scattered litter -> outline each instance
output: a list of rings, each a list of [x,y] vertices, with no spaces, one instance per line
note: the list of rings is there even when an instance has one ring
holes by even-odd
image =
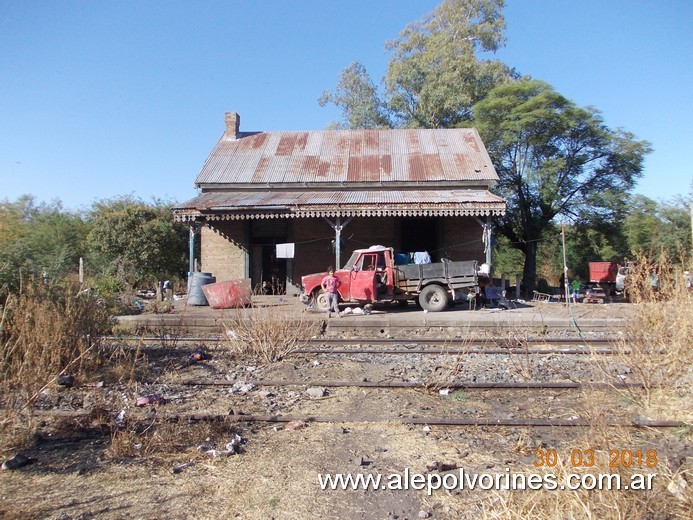
[[[318,398],[323,397],[328,395],[328,391],[326,388],[322,387],[310,387],[306,391],[311,398]]]
[[[178,474],[180,473],[185,469],[193,465],[194,464],[193,460],[188,462],[177,466],[175,466],[171,468],[171,473],[174,474]]]
[[[685,492],[687,487],[687,483],[681,475],[676,475],[669,483],[667,486],[667,490],[672,494],[679,500],[685,500]],[[4,470],[4,464],[3,467]]]
[[[15,456],[3,462],[2,466],[2,470],[12,470],[17,469],[32,463],[34,460],[21,454],[16,454]]]
[[[305,422],[298,420],[294,420],[296,421],[291,421],[286,423],[284,427],[285,431],[286,430],[294,431],[302,429],[306,426]]]
[[[353,314],[353,310],[351,307],[347,307],[343,310],[342,314],[345,315],[349,315]]]
[[[431,430],[430,426],[426,425],[422,428],[422,431],[427,433],[431,432]]]
[[[225,445],[224,450],[220,450],[212,448],[207,445],[202,445],[198,446],[197,450],[203,452],[207,455],[213,458],[226,457],[237,453],[240,451],[240,447],[242,443],[242,439],[239,434],[234,434],[233,439]]]
[[[58,384],[65,387],[70,388],[74,386],[74,377],[71,375],[65,374],[61,374],[58,378]]]
[[[114,420],[116,424],[121,425],[124,423],[125,417],[126,414],[125,409],[122,409],[116,416]]]
[[[187,360],[187,365],[192,365],[197,363],[201,361],[209,359],[209,356],[205,353],[201,351],[196,351],[192,353],[191,353]]]
[[[364,313],[363,309],[360,307],[355,307],[352,312],[354,316],[355,315],[363,315]]]
[[[226,332],[227,337],[231,338],[232,339],[239,339],[239,335],[234,331],[230,329],[227,329]]]
[[[440,395],[445,396],[449,395],[451,393],[451,389],[447,388],[443,389],[442,388],[439,392]]]
[[[140,407],[145,406],[149,404],[165,404],[165,399],[158,394],[149,394],[149,395],[137,397],[136,402],[136,406]]]
[[[232,394],[245,394],[255,389],[255,385],[251,383],[247,383],[243,381],[239,381],[234,384],[229,391]]]
[[[455,463],[446,463],[438,461],[432,461],[426,464],[426,469],[429,471],[450,471],[458,468]]]

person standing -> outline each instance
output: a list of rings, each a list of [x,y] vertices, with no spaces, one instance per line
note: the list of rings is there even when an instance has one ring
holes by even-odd
[[[579,274],[576,274],[575,277],[571,283],[573,300],[577,303],[579,296],[580,290],[582,285]]]
[[[328,274],[323,279],[321,283],[321,287],[326,294],[328,306],[327,310],[328,318],[331,318],[331,313],[334,312],[340,317],[338,305],[338,300],[339,296],[338,292],[338,288],[340,284],[340,280],[334,276],[334,268],[330,266],[328,269]]]

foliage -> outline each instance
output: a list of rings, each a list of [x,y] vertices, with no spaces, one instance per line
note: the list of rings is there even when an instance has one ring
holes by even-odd
[[[4,282],[4,287],[0,291],[17,291],[22,277],[46,277],[50,279],[62,277],[71,271],[77,269],[79,259],[84,253],[88,225],[80,214],[65,210],[59,201],[37,204],[33,196],[25,195],[20,197],[14,202],[0,201],[0,277]]]
[[[400,127],[445,128],[459,126],[470,121],[472,106],[496,85],[517,75],[500,61],[478,59],[482,53],[494,52],[504,44],[503,0],[447,0],[429,15],[405,28],[395,40],[387,43],[386,48],[391,54],[384,83],[385,92],[382,96],[363,65],[355,62],[342,72],[335,92],[326,91],[319,100],[322,106],[331,102],[343,110],[341,128],[374,128],[394,126]]]
[[[513,76],[513,72],[499,61],[479,60],[478,55],[485,52],[494,52],[504,45],[505,22],[502,13],[504,0],[447,0],[431,14],[405,28],[396,40],[387,43],[386,48],[393,53],[388,65],[385,81],[389,102],[389,106],[400,126],[430,128],[451,128],[470,121],[473,105],[484,97],[494,86]]]
[[[498,192],[507,199],[508,211],[499,221],[498,230],[526,255],[522,282],[529,292],[535,287],[537,249],[544,232],[555,219],[578,219],[585,214],[596,215],[603,219],[615,218],[622,207],[615,195],[630,192],[641,172],[643,159],[650,149],[648,142],[634,140],[634,136],[621,130],[611,130],[604,125],[598,112],[592,108],[580,108],[553,90],[548,84],[533,80],[522,80],[498,86],[474,107],[475,123],[486,143],[499,176]]]
[[[377,88],[361,63],[355,62],[342,72],[335,92],[325,91],[319,100],[320,106],[332,103],[341,108],[345,122],[337,128],[370,129],[391,127],[384,104],[379,98]]]
[[[158,200],[151,205],[130,197],[121,197],[95,203],[90,216],[91,229],[87,240],[92,260],[100,269],[102,274],[114,276],[128,285],[135,285],[179,274],[186,270],[187,237],[183,226],[174,223],[170,204]]]
[[[691,230],[690,207],[693,202],[693,195],[687,199],[680,197],[670,202],[657,203],[641,194],[633,198],[630,209],[623,224],[623,228],[631,255],[640,255],[648,253],[657,256],[664,250],[670,258],[677,258],[681,251],[691,250]]]

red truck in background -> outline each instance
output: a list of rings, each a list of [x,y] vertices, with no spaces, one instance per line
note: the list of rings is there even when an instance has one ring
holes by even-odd
[[[335,271],[335,276],[341,281],[338,289],[340,302],[355,302],[361,304],[380,302],[400,302],[405,306],[409,300],[416,300],[424,310],[433,312],[442,311],[455,296],[458,291],[471,290],[478,291],[477,261],[446,261],[424,264],[400,264],[395,262],[395,256],[393,248],[382,246],[372,246],[366,249],[356,249],[343,268]],[[323,272],[302,276],[302,288],[301,301],[319,311],[327,311],[327,299],[320,283],[327,273]]]

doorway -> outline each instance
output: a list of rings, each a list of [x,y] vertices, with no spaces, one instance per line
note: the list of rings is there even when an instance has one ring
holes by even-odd
[[[433,262],[438,261],[439,257],[437,250],[437,245],[438,241],[437,236],[437,218],[402,218],[400,224],[400,237],[401,248],[403,252],[411,253],[424,251],[428,252]]]

